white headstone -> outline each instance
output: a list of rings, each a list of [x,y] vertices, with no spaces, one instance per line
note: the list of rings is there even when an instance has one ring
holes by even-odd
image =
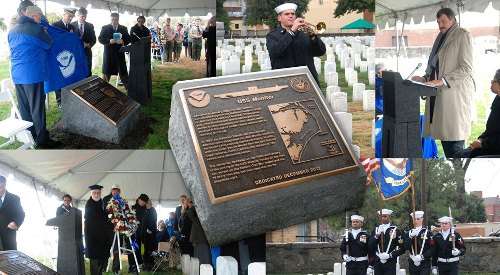
[[[353,70],[351,71],[350,72],[350,73],[348,85],[350,87],[354,86],[352,85],[358,82],[358,78],[357,71]]]
[[[331,105],[333,112],[347,112],[347,93],[341,92],[335,92],[331,94]]]
[[[346,262],[343,262],[342,265],[342,274],[345,274],[343,275],[347,274],[346,271]]]
[[[345,68],[354,68],[354,59],[351,57],[349,57],[345,59]]]
[[[262,46],[259,44],[258,43],[255,47],[255,53],[257,56],[258,52],[259,52],[263,50]]]
[[[375,48],[368,48],[367,51],[367,59],[375,59]]]
[[[360,71],[363,72],[367,72],[368,70],[368,62],[366,61],[361,61],[360,64]]]
[[[223,44],[223,41],[221,40],[217,40],[217,47],[221,48]]]
[[[266,275],[266,263],[264,262],[253,262],[255,263],[250,263],[248,266],[248,274],[257,275]]]
[[[336,72],[336,66],[335,62],[325,62],[324,69],[324,75],[325,81],[327,78],[327,74],[331,72]]]
[[[265,51],[261,51],[257,53],[258,61],[258,65],[261,65],[262,61],[262,57],[264,53],[265,55]]]
[[[366,89],[366,85],[363,83],[355,83],[353,86],[353,97],[352,101],[355,102],[361,102],[363,99],[363,91]]]
[[[351,146],[354,156],[358,159],[360,158],[360,147],[356,145],[352,144],[352,148]],[[404,275],[406,275],[405,273]]]
[[[222,75],[229,75],[236,74],[240,74],[240,64],[239,60],[232,60],[230,61],[223,61],[222,64]]]
[[[201,264],[200,267],[200,273],[198,274],[203,275],[213,275],[213,267],[209,264]]]
[[[375,70],[370,70],[368,73],[369,86],[370,85],[375,85]]]
[[[331,95],[336,92],[341,92],[341,90],[339,86],[334,85],[332,86],[328,86],[326,91],[325,98],[326,98],[328,103],[331,104]]]
[[[193,256],[190,260],[189,275],[199,275],[200,273],[200,266],[199,259],[194,257]]]
[[[366,111],[371,111],[375,110],[375,91],[373,90],[365,90],[363,93],[363,110]]]
[[[236,55],[232,54],[234,55],[231,55],[229,60],[233,61],[237,61],[240,62],[240,57]]]
[[[188,272],[190,260],[190,255],[188,254],[183,254],[181,257],[181,267],[183,274],[187,274]]]
[[[321,59],[319,57],[315,57],[313,58],[314,62],[315,68],[319,76],[320,73],[321,75],[321,68],[322,66],[321,67],[322,62],[321,64]]]
[[[216,267],[217,275],[238,275],[238,264],[236,260],[233,257],[229,256],[218,256],[216,262]]]
[[[345,74],[345,80],[348,84],[349,83],[351,74],[350,73],[351,71],[355,71],[354,70],[353,68],[346,68],[345,71],[344,76]]]
[[[343,112],[333,112],[333,117],[336,123],[340,129],[344,138],[348,144],[352,144],[352,115],[351,113]]]
[[[335,62],[335,55],[333,54],[328,54],[327,57],[327,61],[330,62]]]
[[[327,86],[338,86],[338,73],[336,72],[331,72],[327,73],[325,81],[327,84]]]
[[[326,47],[326,54],[329,55],[334,53],[334,49],[331,47]]]
[[[342,264],[340,263],[335,263],[334,266],[334,275],[340,275],[344,274],[342,272]]]

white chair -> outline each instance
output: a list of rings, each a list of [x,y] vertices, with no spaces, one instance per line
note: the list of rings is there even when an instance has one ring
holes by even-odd
[[[22,120],[18,110],[14,99],[12,95],[12,90],[14,89],[14,85],[12,79],[8,78],[0,81],[0,103],[6,102],[10,102],[12,105],[9,117],[5,119],[0,121],[0,137],[8,138],[8,141],[2,144],[0,144],[0,148],[8,145],[14,143],[16,139],[24,144],[16,149],[25,149],[29,148],[34,149],[34,141],[30,131],[26,130],[34,124],[28,121]]]

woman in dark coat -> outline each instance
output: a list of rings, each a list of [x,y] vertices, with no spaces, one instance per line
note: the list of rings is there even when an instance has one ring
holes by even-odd
[[[206,52],[206,58],[207,64],[206,77],[216,77],[216,18],[214,15],[208,22],[207,26],[203,32],[203,38],[206,38],[205,46]]]
[[[146,205],[146,214],[143,235],[143,241],[145,249],[144,254],[145,270],[151,270],[154,264],[154,260],[151,253],[157,249],[157,244],[156,240],[157,236],[157,230],[156,225],[157,217],[157,213],[155,209],[152,205],[152,201],[150,199]]]

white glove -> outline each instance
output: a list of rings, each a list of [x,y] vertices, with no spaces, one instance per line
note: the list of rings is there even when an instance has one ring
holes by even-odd
[[[423,261],[423,256],[421,255],[416,255],[415,257],[414,255],[412,259],[415,264],[417,263],[421,263],[419,262]]]
[[[376,234],[377,236],[384,232],[382,228],[381,229],[379,225],[377,228],[376,226]]]
[[[432,270],[432,274],[437,275],[438,274],[438,270],[437,267],[433,267]]]
[[[418,236],[419,232],[419,231],[412,229],[411,229],[409,233],[409,237],[412,238]]]
[[[367,269],[367,270],[366,274],[369,275],[373,274],[374,270],[372,266],[369,266]]]
[[[384,261],[388,260],[390,257],[391,256],[387,253],[380,253],[378,256],[381,261],[383,260]]]
[[[459,256],[460,254],[460,250],[456,248],[455,247],[452,251],[452,255],[455,256]]]
[[[346,262],[350,262],[351,261],[351,257],[350,257],[346,254],[343,255],[343,260]]]
[[[414,255],[410,253],[409,258],[410,256],[410,258],[414,263],[415,259],[415,256]]]

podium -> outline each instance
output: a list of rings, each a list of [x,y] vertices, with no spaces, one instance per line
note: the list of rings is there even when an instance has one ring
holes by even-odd
[[[418,83],[408,80],[403,80],[399,73],[387,71],[383,73],[383,106],[382,149],[382,157],[399,158],[422,158],[422,148],[420,118],[420,102],[419,97],[424,96],[436,96],[438,92],[437,88]]]
[[[128,95],[140,104],[145,105],[149,104],[152,98],[152,86],[151,63],[151,37],[143,37],[137,42],[121,48],[120,52],[130,52],[130,68],[128,84]]]
[[[46,223],[47,226],[53,226],[58,227],[59,232],[58,245],[58,249],[57,272],[63,275],[81,274],[85,274],[82,232],[82,212],[73,206],[69,211],[60,216],[50,219]]]

